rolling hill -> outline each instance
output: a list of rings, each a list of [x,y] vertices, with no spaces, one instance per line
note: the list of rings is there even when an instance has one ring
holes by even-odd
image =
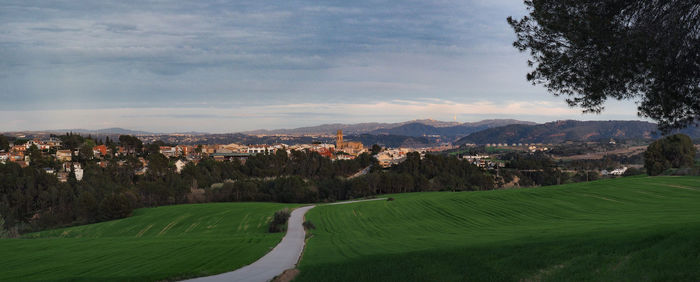
[[[460,145],[467,143],[479,144],[498,143],[559,143],[567,141],[594,141],[614,139],[653,139],[658,138],[657,127],[654,123],[639,121],[585,121],[565,120],[533,125],[528,125],[516,124],[487,129],[473,133],[457,141],[456,144]]]
[[[480,122],[470,123],[466,123],[454,125],[438,127],[422,123],[415,122],[402,125],[397,127],[377,130],[370,132],[376,135],[385,134],[409,136],[418,137],[418,136],[435,135],[439,135],[446,138],[451,139],[468,135],[472,133],[484,130],[490,128],[500,127],[506,125],[518,124],[523,125],[535,125],[536,123],[514,120],[485,120]]]
[[[412,137],[436,134],[435,132],[447,133],[451,136],[465,135],[480,129],[488,128],[510,124],[534,124],[536,123],[507,119],[495,119],[464,123],[440,121],[428,119],[393,123],[375,123],[343,124],[327,124],[316,126],[291,129],[259,130],[243,132],[245,134],[277,134],[292,135],[321,134],[334,135],[338,129],[343,130],[346,135],[352,134],[356,135],[363,134],[382,134],[412,136]]]
[[[179,280],[184,278],[209,275],[233,270],[253,262],[266,253],[281,240],[283,233],[267,234],[267,223],[276,210],[294,205],[271,203],[218,203],[169,206],[136,210],[132,217],[100,223],[29,234],[22,239],[0,239],[0,248],[3,254],[0,258],[0,281],[52,280],[115,281],[146,281]]]
[[[700,277],[700,198],[700,177],[630,177],[610,180],[526,189],[473,192],[432,192],[389,195],[396,200],[366,202],[349,205],[316,206],[305,217],[316,225],[299,267],[301,272],[295,281],[586,281],[691,281]]]

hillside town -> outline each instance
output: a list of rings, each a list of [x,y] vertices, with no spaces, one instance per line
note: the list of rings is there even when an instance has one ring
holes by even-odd
[[[144,146],[140,137],[125,138],[128,140],[138,140],[138,146],[124,142],[113,142],[100,140],[94,141],[88,136],[86,144],[95,143],[91,146],[81,146],[70,150],[71,146],[62,141],[62,136],[54,136],[10,143],[9,150],[0,150],[0,163],[14,162],[24,168],[32,163],[32,152],[38,152],[42,158],[51,160],[56,165],[52,166],[47,165],[43,171],[55,175],[62,182],[67,182],[69,174],[73,173],[77,181],[81,181],[84,173],[80,160],[88,159],[95,162],[102,167],[106,167],[110,161],[116,161],[117,165],[124,166],[126,157],[136,157],[141,164],[141,169],[137,170],[135,175],[144,175],[148,169],[148,161],[141,153],[140,146],[152,148],[157,144],[157,152],[174,161],[175,171],[179,173],[189,163],[197,164],[202,160],[207,158],[222,162],[236,160],[244,164],[249,157],[257,155],[270,155],[275,154],[279,151],[284,151],[289,155],[294,151],[315,152],[324,157],[333,160],[351,160],[362,154],[371,151],[360,142],[345,140],[342,130],[338,130],[335,136],[335,144],[316,142],[309,144],[296,144],[290,145],[282,143],[272,144],[207,144],[189,145],[167,144],[159,140],[153,140]],[[454,147],[445,147],[417,148],[379,148],[373,155],[381,166],[386,168],[400,163],[405,160],[408,153],[417,152],[423,157],[428,152],[442,151]]]

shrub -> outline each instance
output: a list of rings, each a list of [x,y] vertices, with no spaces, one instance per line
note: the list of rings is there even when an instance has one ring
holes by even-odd
[[[304,229],[308,230],[315,229],[317,228],[315,226],[311,221],[307,220],[308,221],[304,221],[303,224]]]
[[[129,199],[125,193],[120,193],[118,194],[111,194],[104,197],[99,206],[99,212],[101,219],[106,220],[110,220],[124,218],[129,216],[132,212],[134,208],[131,203]]]
[[[646,173],[651,176],[660,174],[670,168],[679,168],[690,167],[693,165],[696,152],[695,148],[690,138],[686,135],[680,134],[676,134],[656,141],[649,145],[646,152],[644,154]]]
[[[5,224],[5,220],[0,214],[0,238],[18,238],[19,234],[16,227],[14,228],[7,228],[7,230]]]
[[[273,217],[273,219],[270,223],[268,231],[271,233],[277,233],[282,232],[286,230],[286,225],[287,221],[289,218],[291,213],[289,209],[286,208],[281,210],[276,211]]]

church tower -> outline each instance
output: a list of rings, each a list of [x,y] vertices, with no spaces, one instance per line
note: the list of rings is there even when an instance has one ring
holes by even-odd
[[[336,149],[342,149],[343,147],[343,134],[342,130],[338,130],[337,132],[336,143]]]

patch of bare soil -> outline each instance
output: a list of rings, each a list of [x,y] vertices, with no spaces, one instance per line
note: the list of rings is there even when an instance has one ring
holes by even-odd
[[[631,156],[642,152],[646,150],[647,146],[631,146],[633,147],[624,148],[603,152],[594,152],[580,155],[564,156],[555,156],[554,159],[571,160],[594,159],[601,159],[607,155],[622,155]]]
[[[504,184],[503,187],[504,188],[513,188],[520,187],[519,184],[519,177],[515,176],[513,176],[513,180],[509,182]]]
[[[589,197],[591,197],[599,199],[613,202],[622,203],[622,202],[612,199],[605,197],[595,195],[587,194],[582,194]]]
[[[666,184],[664,186],[675,188],[685,189],[687,190],[700,191],[699,189],[691,187],[678,185]]]
[[[555,265],[547,268],[541,269],[534,275],[532,277],[521,279],[520,282],[536,282],[541,281],[553,273],[565,267],[564,263],[563,264]]]
[[[276,277],[271,281],[276,282],[287,282],[291,281],[298,275],[300,271],[297,269],[288,269],[283,272],[283,273]]]

